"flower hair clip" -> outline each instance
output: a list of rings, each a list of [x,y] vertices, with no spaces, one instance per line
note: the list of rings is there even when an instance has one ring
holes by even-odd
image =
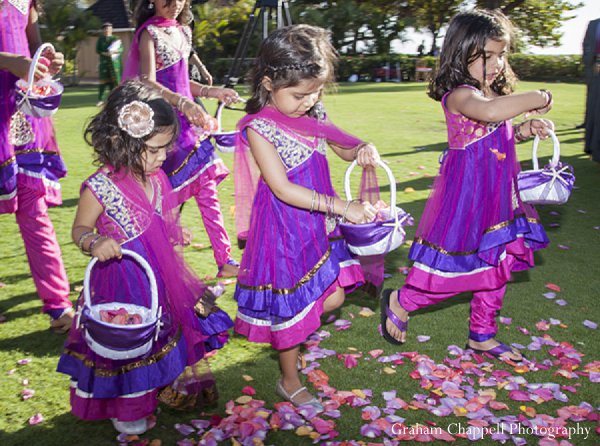
[[[118,124],[119,128],[135,138],[142,138],[152,133],[154,127],[154,123],[153,119],[154,113],[151,107],[144,102],[135,100],[121,108],[118,115]]]

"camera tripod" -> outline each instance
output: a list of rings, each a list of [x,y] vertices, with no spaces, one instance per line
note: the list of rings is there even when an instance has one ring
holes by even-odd
[[[263,41],[269,34],[269,24],[275,19],[277,29],[292,24],[288,0],[257,0],[245,26],[241,37],[235,52],[233,61],[224,83],[226,88],[232,88],[239,82],[239,73],[242,65],[247,57],[248,46],[253,35],[256,30],[258,23],[262,22],[262,37]]]

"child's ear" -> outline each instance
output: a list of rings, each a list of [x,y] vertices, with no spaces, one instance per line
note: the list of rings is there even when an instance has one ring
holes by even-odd
[[[261,82],[262,87],[266,90],[270,92],[272,92],[273,88],[272,85],[272,81],[268,76],[264,76]]]

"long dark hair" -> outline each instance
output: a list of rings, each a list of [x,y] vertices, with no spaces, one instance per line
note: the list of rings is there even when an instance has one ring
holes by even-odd
[[[133,9],[134,23],[137,29],[150,18],[155,15],[155,11],[154,6],[151,10],[149,6],[151,2],[147,0],[137,0]],[[183,8],[177,19],[178,22],[183,25],[189,25],[193,19],[191,8],[191,0],[186,0]],[[164,1],[168,6],[176,0],[155,0],[158,1]]]
[[[271,78],[273,90],[295,86],[304,80],[313,79],[322,79],[324,83],[333,82],[335,75],[335,65],[337,61],[337,54],[330,42],[329,33],[321,28],[303,24],[284,27],[274,31],[264,40],[260,48],[250,73],[252,96],[246,104],[246,112],[251,113],[256,113],[269,103],[270,92],[266,90],[262,84],[265,77]],[[312,110],[307,113],[312,116]]]
[[[177,139],[179,131],[179,121],[172,107],[156,91],[136,80],[128,80],[114,89],[109,96],[103,110],[92,119],[85,130],[84,135],[85,141],[94,148],[95,164],[100,165],[111,165],[117,173],[124,168],[145,181],[142,155],[146,149],[146,141],[161,132],[172,129],[171,144]],[[124,106],[136,100],[148,104],[153,112],[154,130],[148,135],[141,138],[133,137],[119,127],[118,122],[119,111]]]
[[[505,42],[510,47],[513,36],[513,28],[509,20],[498,10],[491,11],[479,10],[474,10],[470,12],[459,13],[450,22],[440,54],[439,66],[435,77],[429,85],[429,96],[436,100],[441,100],[445,93],[461,85],[467,84],[479,89],[485,88],[469,74],[469,65],[479,57],[482,57],[485,65],[485,46],[488,39]],[[506,95],[512,93],[516,78],[507,59],[502,70],[490,86],[491,90],[499,95]]]

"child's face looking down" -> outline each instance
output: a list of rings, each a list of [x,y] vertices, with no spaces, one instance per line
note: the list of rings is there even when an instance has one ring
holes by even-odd
[[[480,82],[482,86],[490,86],[502,71],[504,67],[507,50],[507,43],[503,41],[488,39],[484,48],[485,55],[485,59],[480,55],[468,67],[469,73],[473,78]]]
[[[146,141],[146,150],[143,152],[142,157],[144,172],[149,175],[155,173],[157,173],[166,159],[168,150],[173,140],[173,132],[169,129],[158,133]]]
[[[169,19],[176,19],[182,11],[185,4],[185,0],[172,0],[168,6],[167,4],[167,0],[157,0],[155,3],[156,15]]]
[[[263,80],[263,85],[270,93],[270,99],[269,103],[285,115],[291,117],[300,117],[307,113],[316,103],[319,99],[324,85],[322,80],[316,79],[308,79],[300,81],[297,85],[273,90],[271,81],[267,76]]]

